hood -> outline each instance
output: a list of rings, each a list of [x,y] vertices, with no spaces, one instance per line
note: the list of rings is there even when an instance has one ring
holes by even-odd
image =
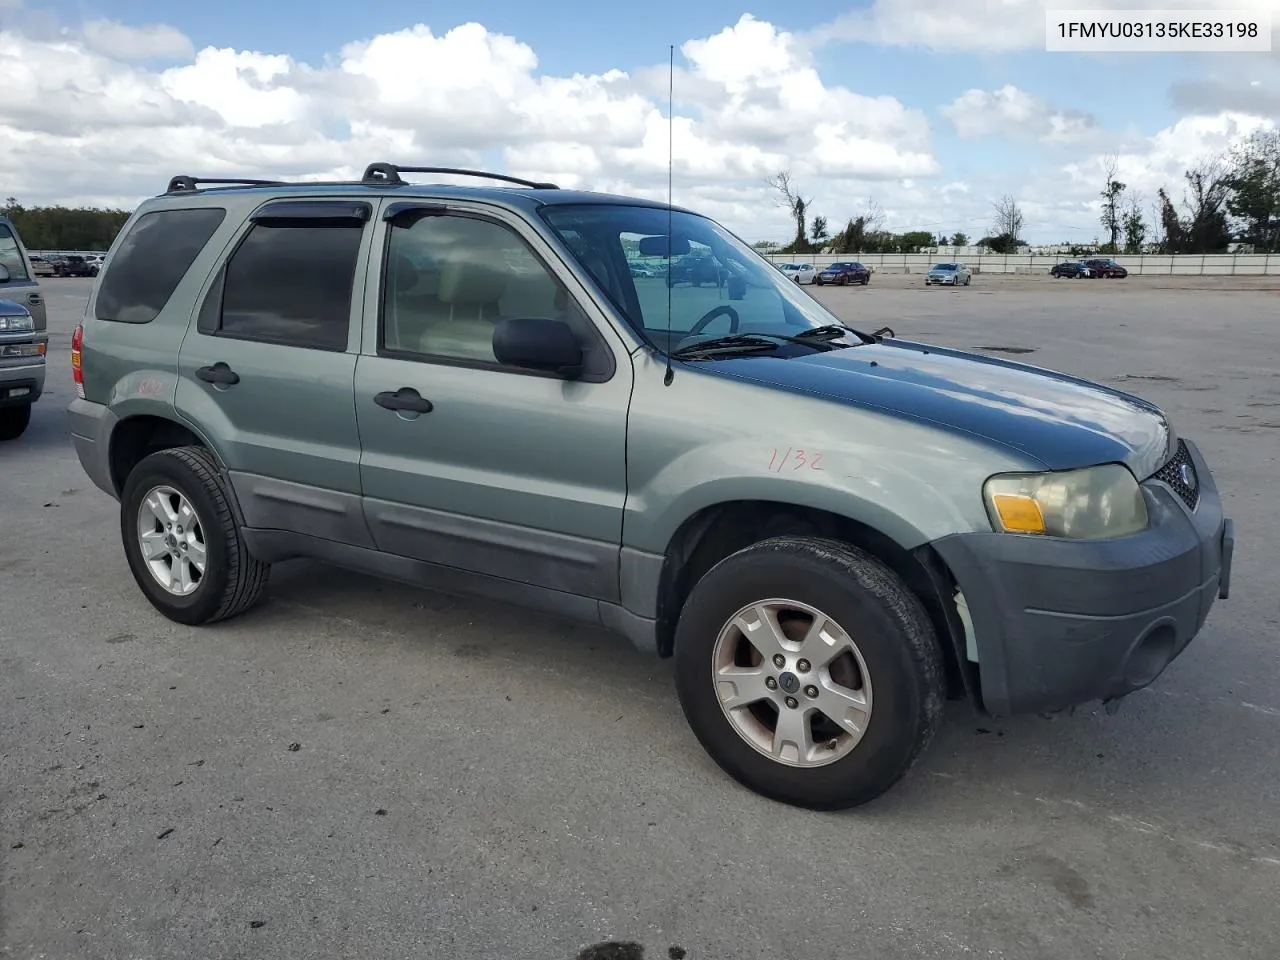
[[[1142,480],[1162,466],[1172,438],[1167,419],[1159,408],[1135,396],[1082,379],[1021,363],[899,340],[791,357],[754,356],[713,361],[704,366],[710,372],[945,426],[1011,448],[1055,470],[1109,462],[1123,462]]]
[[[13,316],[29,316],[29,310],[21,304],[12,300],[4,299],[0,298],[0,316],[10,317]]]

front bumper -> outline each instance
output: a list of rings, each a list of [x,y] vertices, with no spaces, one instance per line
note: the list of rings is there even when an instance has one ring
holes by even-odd
[[[1215,600],[1228,595],[1234,543],[1233,524],[1225,518],[1215,483],[1197,447],[1187,442],[1201,491],[1194,511],[1159,479],[1144,482],[1151,526],[1139,534],[1108,541],[1079,541],[994,533],[958,534],[935,541],[933,547],[951,569],[968,610],[978,661],[982,707],[993,715],[1054,711],[1097,700],[1111,700],[1149,685],[1200,631]]]
[[[6,358],[0,356],[0,407],[24,406],[36,402],[43,392],[46,378],[46,359],[43,352],[38,355]],[[31,350],[47,348],[47,334],[40,332],[35,334],[0,335],[0,347],[22,347]]]

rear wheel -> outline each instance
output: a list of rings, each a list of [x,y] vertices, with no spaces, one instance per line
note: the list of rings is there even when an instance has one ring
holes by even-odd
[[[126,557],[137,584],[154,607],[171,620],[190,625],[210,623],[242,614],[261,597],[271,568],[250,556],[236,523],[213,456],[201,447],[189,446],[158,451],[142,459],[128,476],[121,497],[121,532]]]
[[[783,802],[816,809],[850,808],[883,794],[905,774],[937,730],[945,693],[942,652],[924,608],[897,576],[875,558],[847,544],[827,539],[782,537],[755,544],[721,561],[696,584],[681,614],[676,633],[675,661],[679,700],[696,737],[721,768],[753,791]]]
[[[0,408],[0,441],[14,440],[21,436],[29,425],[31,414],[31,404]]]

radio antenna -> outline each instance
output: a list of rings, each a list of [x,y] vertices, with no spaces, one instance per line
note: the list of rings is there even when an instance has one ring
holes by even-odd
[[[674,79],[674,44],[669,47],[669,87],[668,96],[669,106],[668,183],[667,216],[668,225],[666,255],[667,307],[667,323],[666,366],[663,385],[669,386],[673,382],[674,373],[671,360],[672,342],[672,285],[673,211],[672,191],[673,187],[674,101],[673,97]]]

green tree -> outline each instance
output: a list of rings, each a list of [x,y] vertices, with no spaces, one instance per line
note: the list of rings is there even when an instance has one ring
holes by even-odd
[[[1003,233],[997,235],[984,237],[979,241],[979,245],[985,247],[994,253],[1005,254],[1016,252],[1018,241],[1016,237],[1008,233]]]
[[[8,197],[2,211],[12,220],[28,249],[37,250],[106,250],[130,215],[127,211],[91,208],[43,207],[26,207],[13,197]]]
[[[969,239],[965,233],[958,231],[950,238],[950,245],[957,247],[965,247],[969,245]]]
[[[1124,215],[1121,211],[1121,197],[1127,185],[1117,180],[1118,164],[1118,157],[1113,155],[1104,161],[1105,185],[1101,195],[1102,201],[1101,224],[1110,236],[1108,252],[1117,253],[1118,239],[1124,227]]]
[[[789,253],[809,253],[813,248],[807,237],[808,210],[813,198],[805,200],[794,184],[790,172],[784,169],[769,179],[768,184],[775,193],[779,203],[786,207],[795,224],[795,232],[793,240],[782,252]]]
[[[1223,180],[1230,195],[1226,198],[1226,210],[1243,224],[1243,237],[1259,251],[1272,251],[1280,247],[1280,130],[1257,131],[1231,151],[1227,158],[1228,172]]]
[[[815,215],[812,221],[810,229],[810,237],[815,246],[819,246],[829,237],[827,217],[819,215]]]
[[[894,252],[908,253],[915,253],[921,248],[934,246],[934,235],[929,231],[910,231],[900,235],[896,239],[896,244],[900,249]]]
[[[1123,214],[1122,223],[1125,240],[1125,254],[1140,254],[1144,243],[1146,239],[1147,227],[1139,204],[1135,200]]]

